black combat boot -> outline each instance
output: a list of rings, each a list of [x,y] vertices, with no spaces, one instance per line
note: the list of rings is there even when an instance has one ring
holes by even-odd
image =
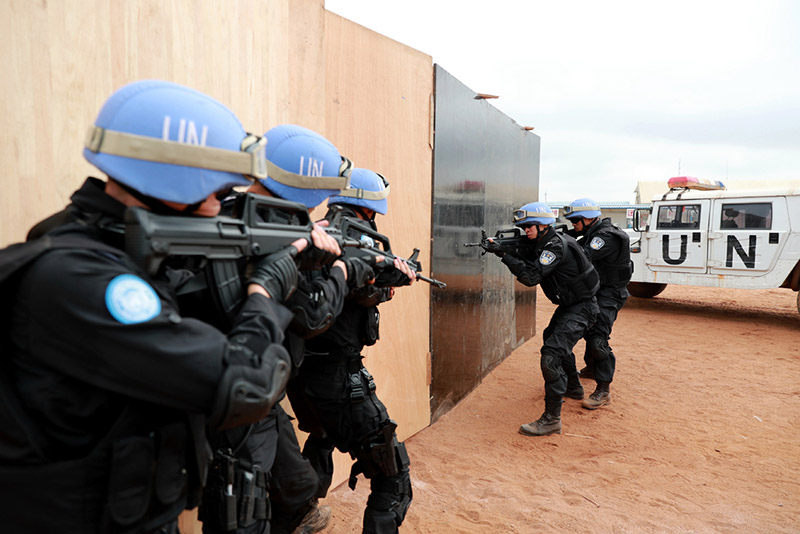
[[[557,399],[554,401],[546,400],[546,407],[545,411],[539,419],[530,423],[521,425],[519,433],[530,436],[543,436],[556,433],[560,434],[562,429],[561,419],[560,415],[561,411],[561,400]]]
[[[568,375],[568,379],[567,388],[564,396],[571,399],[582,400],[584,397],[584,389],[580,382],[578,374]]]
[[[585,409],[593,410],[606,405],[610,404],[609,382],[598,382],[595,391],[587,398],[583,400],[582,405]]]

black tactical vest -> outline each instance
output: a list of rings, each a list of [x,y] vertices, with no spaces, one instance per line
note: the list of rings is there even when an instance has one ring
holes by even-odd
[[[554,304],[568,306],[584,300],[591,299],[596,293],[600,285],[597,272],[592,265],[577,242],[571,237],[556,233],[556,238],[560,241],[561,249],[561,266],[550,276],[543,278],[540,284],[545,294]],[[577,271],[577,277],[564,276],[568,270]]]
[[[628,235],[608,218],[604,218],[588,229],[581,243],[587,254],[591,258],[591,243],[593,238],[600,237],[605,241],[605,246],[614,248],[615,253],[596,261],[594,265],[599,274],[601,287],[625,287],[631,279],[632,273],[632,266],[630,258],[630,243]]]

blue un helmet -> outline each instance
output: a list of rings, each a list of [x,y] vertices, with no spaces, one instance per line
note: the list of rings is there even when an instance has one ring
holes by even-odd
[[[546,203],[542,202],[535,202],[524,205],[513,213],[514,223],[516,226],[523,227],[535,224],[544,225],[552,225],[555,221],[555,217]]]
[[[308,129],[295,125],[287,124],[274,127],[265,134],[266,141],[267,175],[264,179],[259,179],[260,183],[273,194],[284,199],[304,204],[308,209],[314,208],[330,196],[349,186],[349,179],[352,163],[346,158],[342,157],[332,143],[322,136]]]
[[[592,219],[599,217],[601,213],[598,206],[592,199],[586,198],[581,198],[575,200],[563,208],[564,217],[569,220],[581,218]]]
[[[370,170],[359,168],[353,168],[351,175],[349,188],[341,190],[338,195],[331,196],[328,201],[329,204],[345,204],[365,207],[383,215],[388,212],[387,200],[390,190],[389,182],[380,174]]]
[[[131,83],[119,89],[105,102],[87,136],[83,153],[88,161],[116,181],[145,196],[160,200],[188,204],[201,202],[212,193],[250,183],[243,175],[265,175],[266,164],[263,151],[263,141],[247,134],[233,112],[211,97],[182,85],[158,80],[145,80]]]

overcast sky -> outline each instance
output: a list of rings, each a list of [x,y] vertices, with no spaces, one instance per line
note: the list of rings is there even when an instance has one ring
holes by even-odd
[[[637,180],[665,180],[678,174],[718,180],[800,180],[800,0],[723,1],[709,0],[480,1],[466,0],[326,0],[326,9],[423,52],[473,91],[501,96],[490,103],[522,125],[532,126],[541,138],[540,195],[550,201],[570,200],[577,195],[591,197],[598,201],[631,201]]]

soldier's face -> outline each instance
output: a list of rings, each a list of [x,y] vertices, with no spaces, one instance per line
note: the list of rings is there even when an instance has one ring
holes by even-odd
[[[211,193],[196,210],[191,213],[192,216],[214,217],[218,215],[221,209],[221,203],[216,193]],[[187,204],[176,203],[174,202],[162,201],[167,205],[176,210],[181,211],[187,207]]]
[[[533,224],[525,228],[525,232],[527,237],[532,240],[536,239],[546,231],[548,225]]]

